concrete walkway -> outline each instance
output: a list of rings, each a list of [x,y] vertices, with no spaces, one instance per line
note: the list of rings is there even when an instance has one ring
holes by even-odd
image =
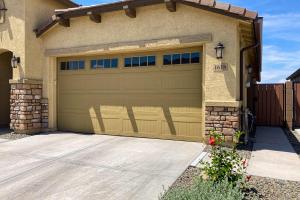
[[[40,135],[24,138],[19,140],[0,143],[0,200],[10,199],[19,200],[27,199],[34,200],[46,199],[103,200],[156,200],[163,191],[163,186],[167,189],[184,171],[201,152],[205,146],[200,143],[123,137],[119,137],[99,135],[83,135],[63,133],[58,134]]]
[[[255,143],[247,171],[249,174],[259,176],[272,178],[286,180],[296,181],[300,181],[300,160],[298,156],[290,144],[285,134],[281,128],[269,127],[258,127],[256,135],[256,143]]]

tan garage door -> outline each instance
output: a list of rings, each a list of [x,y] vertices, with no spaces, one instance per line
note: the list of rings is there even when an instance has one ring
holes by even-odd
[[[111,55],[106,55],[90,57],[62,58],[58,59],[58,130],[79,132],[156,138],[196,141],[201,139],[202,131],[202,69],[201,48],[195,48],[193,49],[180,49],[157,52],[138,53]]]

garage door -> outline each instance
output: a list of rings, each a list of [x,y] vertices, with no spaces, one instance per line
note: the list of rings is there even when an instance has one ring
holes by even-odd
[[[58,59],[58,130],[79,132],[144,137],[170,139],[196,141],[201,139],[202,121],[202,70],[201,47],[191,49],[180,49],[157,52],[151,52],[111,55],[105,55],[89,57],[72,57]]]

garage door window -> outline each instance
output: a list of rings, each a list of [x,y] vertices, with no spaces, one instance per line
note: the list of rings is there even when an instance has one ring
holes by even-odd
[[[61,62],[60,65],[60,69],[63,70],[81,70],[85,68],[85,61],[81,60],[77,61],[71,61]]]
[[[99,69],[108,68],[118,68],[118,59],[116,58],[112,58],[114,59],[103,59],[95,60],[91,60],[91,68],[94,69],[101,68]]]
[[[168,54],[163,56],[163,64],[166,65],[171,65],[188,64],[195,64],[200,63],[200,52],[194,52],[190,53],[183,53],[179,54],[179,53],[172,54]]]
[[[155,66],[156,64],[156,56],[142,56],[138,57],[126,57],[124,60],[124,67],[128,68],[133,67],[138,67]]]

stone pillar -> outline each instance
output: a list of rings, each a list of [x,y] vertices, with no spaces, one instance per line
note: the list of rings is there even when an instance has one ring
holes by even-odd
[[[18,82],[11,82],[11,96],[10,103],[11,109],[10,107],[11,112],[10,116],[11,120],[10,127],[15,133],[24,134],[32,134],[40,132],[45,125],[42,123],[48,114],[48,111],[45,110],[48,109],[48,105],[43,104],[42,97],[42,83],[28,82],[24,83]],[[45,108],[42,112],[42,105]]]
[[[293,108],[293,97],[294,99],[293,92],[293,83],[289,81],[287,81],[285,85],[286,89],[286,103],[285,108],[286,110],[285,115],[286,123],[287,127],[291,130],[293,129],[293,115],[294,117]]]
[[[240,118],[240,108],[236,107],[211,106],[207,106],[206,108],[205,115],[205,130],[206,136],[208,136],[211,130],[215,130],[220,133],[222,133],[225,135],[225,139],[226,143],[232,143],[233,141],[233,135],[235,131],[241,129]]]

